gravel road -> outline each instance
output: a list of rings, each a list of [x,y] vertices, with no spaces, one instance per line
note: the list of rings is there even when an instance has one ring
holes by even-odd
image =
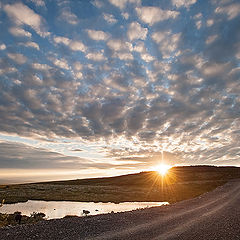
[[[58,219],[40,222],[34,225],[21,225],[13,227],[7,227],[0,229],[0,239],[9,240],[19,240],[32,239],[45,240],[49,239],[58,240],[105,240],[109,239],[120,240],[145,240],[149,239],[158,240],[183,240],[187,239],[192,240],[222,240],[240,240],[240,179],[233,180],[218,188],[197,198],[191,199],[167,206],[151,208],[122,213],[116,213],[92,216],[84,217],[74,217],[63,219]]]

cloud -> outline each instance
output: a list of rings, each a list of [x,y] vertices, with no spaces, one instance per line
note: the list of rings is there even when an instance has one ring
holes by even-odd
[[[176,33],[174,34],[168,31],[163,31],[165,32],[154,32],[152,35],[152,39],[158,44],[160,52],[162,53],[163,57],[164,58],[168,58],[174,55],[176,55],[178,54],[177,49],[178,49],[178,45],[181,35],[181,33]]]
[[[55,168],[73,169],[77,167],[79,169],[83,168],[90,167],[92,164],[91,160],[86,159],[78,157],[68,156],[41,148],[32,147],[28,145],[19,143],[9,142],[0,142],[0,154],[1,152],[0,162],[1,168],[29,169],[40,169]],[[16,149],[12,152],[11,149]]]
[[[139,0],[109,0],[110,3],[115,6],[121,9],[122,10],[125,8],[127,3],[136,3],[134,4],[139,5],[141,1]]]
[[[29,0],[32,2],[37,6],[40,7],[38,6],[42,7],[46,7],[45,2],[42,0]]]
[[[63,44],[68,46],[70,44],[71,40],[69,38],[65,37],[56,36],[58,37],[54,37],[54,41],[59,44]]]
[[[87,58],[94,61],[102,61],[106,60],[106,58],[102,52],[90,52],[92,53],[88,53],[86,56],[86,58]]]
[[[8,58],[1,58],[0,61],[0,75],[2,75],[6,76],[7,74],[11,74],[17,72],[17,69],[9,62]]]
[[[73,65],[75,70],[79,71],[83,69],[83,65],[79,62],[74,62],[74,64]]]
[[[34,70],[39,70],[46,71],[51,69],[51,67],[49,65],[45,64],[36,63],[32,63],[32,68],[36,69]]]
[[[72,149],[74,150],[70,150],[73,151],[80,152],[84,150],[81,149]]]
[[[4,44],[0,44],[0,50],[5,50],[6,49],[6,45]]]
[[[65,8],[63,9],[62,10],[60,16],[60,18],[61,20],[66,22],[72,25],[77,25],[79,22],[78,17],[74,14],[71,12],[70,8]]]
[[[208,19],[207,22],[207,26],[210,27],[214,24],[214,20],[212,19]]]
[[[90,30],[87,30],[88,36],[92,39],[96,41],[105,41],[109,38],[109,34],[106,33],[102,31],[92,30],[88,29]]]
[[[206,40],[206,44],[211,44],[217,39],[218,35],[213,35],[209,36]]]
[[[210,62],[212,63],[207,63],[203,65],[203,74],[207,76],[220,76],[224,73],[225,73],[230,70],[231,66],[229,63],[214,63]]]
[[[41,16],[37,14],[31,9],[25,5],[21,3],[16,3],[11,5],[9,4],[8,4],[4,6],[4,10],[7,14],[17,26],[26,25],[27,25],[34,29],[40,36],[45,37],[49,35],[49,33],[44,30],[43,24],[43,20]]]
[[[125,42],[119,39],[112,39],[107,42],[107,46],[111,49],[115,51],[119,51],[126,50],[132,51],[132,44],[128,42]]]
[[[228,20],[231,20],[238,16],[240,12],[240,5],[239,3],[235,3],[233,4],[223,6],[219,7],[218,7],[215,9],[215,13],[220,14],[226,14],[228,16]]]
[[[126,12],[121,14],[123,17],[123,18],[127,20],[129,18],[129,14]]]
[[[59,44],[63,44],[69,47],[71,50],[76,51],[80,51],[84,52],[88,49],[87,48],[80,40],[72,40],[68,38],[64,37],[56,36],[58,37],[54,37],[54,39],[53,39],[55,43]]]
[[[91,2],[95,7],[100,8],[103,6],[103,2],[99,0],[94,0]]]
[[[119,39],[112,39],[107,42],[107,46],[112,50],[112,57],[117,58],[119,58],[121,60],[132,60],[133,58],[131,51],[133,50],[132,44],[128,42],[125,42]]]
[[[66,59],[63,58],[59,59],[52,57],[50,57],[50,59],[53,63],[54,65],[60,68],[68,70],[69,68],[70,70],[70,68]]]
[[[110,24],[114,24],[118,21],[117,20],[112,14],[104,13],[103,16],[104,20],[108,22]]]
[[[7,56],[12,60],[21,65],[22,64],[24,64],[27,60],[27,59],[23,54],[15,53],[8,53]]]
[[[146,28],[142,28],[140,24],[137,22],[132,22],[129,26],[128,28],[127,35],[130,41],[137,39],[143,39],[143,41],[146,37],[148,32],[148,29]]]
[[[157,23],[158,22],[170,19],[175,19],[179,14],[180,13],[176,11],[166,10],[162,10],[161,8],[157,7],[143,7],[139,8],[136,8],[136,10],[137,14],[141,21],[150,25],[151,26]]]
[[[178,8],[183,7],[189,8],[189,7],[197,2],[197,0],[172,0],[172,4]]]
[[[150,62],[154,60],[156,58],[148,53],[146,48],[145,47],[144,42],[139,42],[141,41],[137,42],[137,44],[135,45],[133,50],[140,53],[142,59],[146,62]]]
[[[128,0],[109,0],[110,3],[117,7],[121,9],[125,8],[125,6]]]
[[[80,51],[84,52],[88,49],[87,48],[80,40],[74,40],[70,42],[69,47],[71,50],[76,51]]]
[[[26,47],[34,48],[38,50],[40,50],[39,46],[36,42],[32,42],[28,41],[29,42],[21,43],[19,44]]]
[[[15,36],[20,37],[26,37],[31,38],[32,34],[30,32],[26,31],[23,29],[19,27],[11,27],[9,30],[10,33]]]

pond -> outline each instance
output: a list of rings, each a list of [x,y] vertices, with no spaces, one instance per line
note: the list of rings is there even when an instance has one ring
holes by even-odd
[[[111,213],[112,211],[117,212],[129,211],[141,208],[144,208],[156,206],[167,205],[169,202],[124,202],[117,204],[109,202],[107,203],[97,202],[99,203],[89,202],[82,202],[60,201],[42,201],[30,200],[24,203],[8,204],[4,204],[0,209],[0,213],[13,213],[16,211],[20,211],[24,215],[30,216],[31,213],[36,212],[42,212],[46,214],[46,218],[49,219],[61,218],[67,215],[71,215],[84,216],[83,211],[84,210],[90,211],[89,215],[94,215],[106,213]]]

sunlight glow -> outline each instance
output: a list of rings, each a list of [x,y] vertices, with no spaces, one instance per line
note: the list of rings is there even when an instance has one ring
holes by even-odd
[[[164,164],[159,164],[161,165],[156,166],[156,168],[155,168],[158,173],[163,176],[165,175],[172,166]]]

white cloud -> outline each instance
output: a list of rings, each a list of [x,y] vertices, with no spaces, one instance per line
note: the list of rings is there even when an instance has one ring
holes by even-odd
[[[52,39],[56,42],[55,43],[59,44],[63,44],[69,47],[71,50],[76,51],[80,51],[85,52],[87,48],[81,41],[77,40],[72,40],[68,38],[64,37],[61,37],[57,36],[59,37],[55,37]]]
[[[240,4],[238,3],[234,3],[236,4],[233,4],[225,6],[217,7],[215,11],[218,14],[227,14],[228,18],[228,20],[232,20],[233,19],[240,14]]]
[[[66,59],[61,58],[61,59],[54,58],[50,58],[50,59],[53,63],[54,65],[63,69],[69,70],[70,68]]]
[[[175,11],[165,10],[160,9],[162,8],[154,7],[143,7],[139,8],[136,8],[136,11],[138,16],[143,22],[148,24],[151,26],[158,22],[166,20],[171,18],[174,19],[179,15],[179,12]]]
[[[73,41],[71,41],[69,45],[70,49],[74,51],[80,51],[84,52],[88,49],[87,48],[81,41],[77,40]]]
[[[230,69],[230,64],[228,63],[212,63],[207,62],[207,63],[203,65],[203,74],[210,77],[221,75],[229,71]]]
[[[74,25],[78,24],[79,21],[76,15],[71,12],[70,8],[65,8],[61,13],[60,18],[70,24]]]
[[[0,75],[11,73],[17,72],[17,69],[14,67],[5,67],[7,68],[3,68],[1,69],[0,67]]]
[[[193,18],[197,20],[198,19],[202,18],[202,13],[199,13],[193,16]]]
[[[109,0],[110,3],[119,8],[122,10],[125,8],[127,3],[136,3],[134,4],[138,5],[142,2],[139,0]]]
[[[4,44],[0,44],[0,50],[5,50],[6,49],[6,45]]]
[[[206,44],[211,44],[212,43],[217,39],[218,35],[212,35],[208,37],[206,41]]]
[[[112,50],[113,54],[112,56],[115,58],[119,58],[121,60],[132,60],[133,58],[131,52],[133,49],[133,47],[131,43],[129,42],[125,42],[119,39],[112,39],[107,42],[107,46]]]
[[[146,62],[150,62],[156,59],[155,58],[155,57],[151,55],[148,53],[141,53],[141,58]]]
[[[195,15],[194,14],[193,19],[195,19],[196,22],[195,23],[198,30],[202,27],[202,13],[199,13]]]
[[[48,65],[47,64],[33,63],[32,66],[34,69],[39,70],[45,71],[50,69],[52,68]]]
[[[103,4],[102,2],[98,0],[95,0],[91,2],[95,7],[100,8],[104,5]]]
[[[19,44],[22,45],[26,47],[29,47],[34,48],[38,50],[40,49],[38,44],[36,42],[32,42],[28,41],[29,42],[21,43]]]
[[[4,6],[4,9],[8,16],[13,20],[15,24],[19,26],[24,24],[29,26],[33,28],[40,36],[45,37],[49,35],[49,33],[45,31],[44,31],[42,22],[43,20],[41,16],[37,14],[31,9],[27,6],[21,3],[17,3],[10,5],[8,4]]]
[[[13,35],[19,37],[27,37],[31,38],[32,34],[29,32],[19,27],[13,27],[9,29],[9,32]]]
[[[93,53],[89,53],[86,55],[86,59],[87,58],[94,61],[101,61],[106,60],[106,58],[103,54],[102,52],[91,52]]]
[[[235,57],[238,59],[240,59],[240,50],[236,53]]]
[[[77,79],[82,79],[83,75],[81,72],[77,72],[76,71],[75,76]]]
[[[104,20],[108,22],[110,24],[115,24],[117,21],[115,17],[111,14],[104,13],[103,16]]]
[[[209,27],[213,25],[214,24],[214,20],[212,19],[208,19],[207,22],[207,27]]]
[[[109,0],[110,3],[119,8],[122,9],[124,8],[127,1],[128,0]]]
[[[172,56],[173,55],[175,56],[179,54],[177,50],[179,40],[180,40],[181,33],[173,34],[168,31],[164,31],[166,32],[156,32],[152,34],[152,38],[158,45],[161,52],[163,56],[163,58],[168,58]]]
[[[68,46],[71,40],[69,38],[63,37],[61,37],[57,36],[59,37],[54,37],[54,41],[58,44],[62,44],[61,43]]]
[[[143,41],[146,37],[148,32],[148,29],[146,28],[142,28],[140,24],[137,22],[132,22],[129,26],[128,28],[127,35],[130,40],[131,41],[137,39],[143,39]]]
[[[19,64],[24,64],[27,60],[27,58],[22,54],[15,53],[17,54],[12,53],[8,53],[7,56],[12,60]]]
[[[140,41],[134,46],[133,50],[137,52],[141,52],[139,53],[143,52],[146,52],[146,49],[144,45],[144,42]]]
[[[147,51],[147,50],[144,45],[144,42],[140,41],[142,42],[139,42],[135,45],[133,50],[140,53],[141,58],[146,62],[150,62],[154,60],[155,59],[154,56],[150,55]]]
[[[112,39],[107,42],[107,46],[112,50],[117,51],[124,51],[122,50],[132,51],[133,49],[133,48],[131,43],[122,41],[118,39]]]
[[[73,65],[75,70],[79,71],[82,70],[83,66],[80,62],[75,62]]]
[[[88,29],[90,30],[87,30],[88,36],[92,39],[98,41],[102,40],[103,41],[107,40],[109,38],[109,34],[106,33],[102,31],[92,30]]]
[[[196,21],[196,26],[198,30],[200,29],[202,25],[202,21],[201,20],[197,20],[199,21]]]
[[[189,8],[189,7],[197,2],[197,0],[172,0],[172,4],[178,8],[183,7]]]
[[[45,7],[45,2],[42,0],[31,0],[31,2],[32,2],[37,6]]]
[[[121,13],[122,16],[127,20],[129,17],[129,13],[125,12],[126,13]]]
[[[121,60],[133,60],[133,57],[131,53],[129,52],[115,52],[113,55],[113,57],[118,58]]]

